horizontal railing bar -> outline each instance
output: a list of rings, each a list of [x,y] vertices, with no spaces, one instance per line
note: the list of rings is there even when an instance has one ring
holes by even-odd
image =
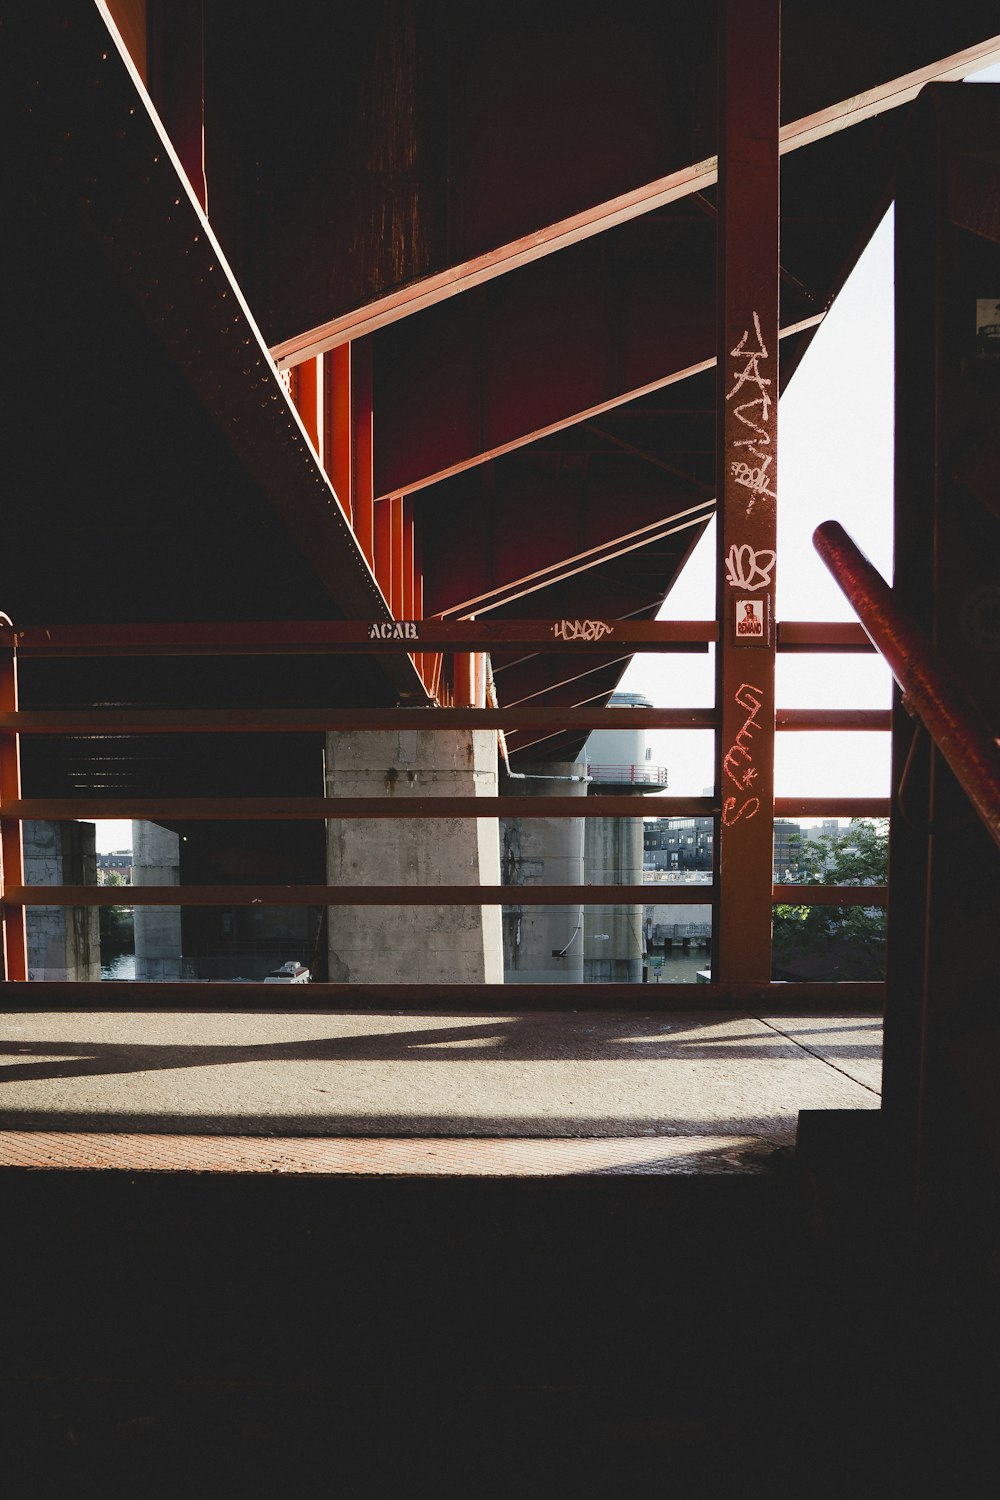
[[[631,885],[595,885],[369,886],[282,885],[172,886],[12,886],[4,892],[4,906],[170,906],[396,906],[470,906],[501,905],[543,907],[565,905],[621,905],[654,904],[650,884]],[[712,885],[671,887],[669,904],[706,904],[712,900]]]
[[[831,817],[844,816],[862,818],[886,818],[890,816],[891,803],[888,797],[874,798],[844,797],[775,797],[774,802],[774,815],[781,818],[804,817]]]
[[[0,647],[13,644],[23,656],[114,656],[358,654],[527,648],[537,651],[601,651],[622,645],[637,653],[682,648],[704,649],[719,634],[715,621],[657,621],[596,619],[479,621],[430,619],[393,621],[309,621],[71,625],[17,629],[0,626]]]
[[[559,796],[323,798],[103,798],[23,799],[0,805],[0,817],[5,820],[136,819],[150,821],[204,821],[344,819],[539,818],[640,818],[654,816],[710,816],[718,808],[712,797],[694,798],[655,794],[655,801],[649,795],[623,795]]]
[[[87,907],[296,905],[313,906],[471,906],[500,905],[542,907],[565,905],[711,905],[715,892],[714,884],[686,885],[649,882],[641,884],[601,885],[363,886],[281,885],[191,886],[12,886],[4,894],[3,906]],[[772,887],[772,900],[779,904],[872,906],[885,905],[886,886],[840,886],[780,884]]]
[[[29,711],[0,713],[0,730],[29,734],[114,735],[126,734],[300,732],[418,729],[518,729],[585,730],[714,728],[717,718],[714,708],[577,708],[567,707],[441,708],[421,707],[359,709],[156,709]]]
[[[892,710],[799,709],[780,709],[776,711],[775,728],[780,731],[878,731],[887,732],[892,730]]]
[[[0,649],[15,647],[24,657],[339,654],[525,648],[538,651],[599,651],[622,646],[634,653],[700,649],[719,637],[716,621],[553,620],[469,621],[425,619],[399,622],[338,621],[188,622],[9,627],[0,623]],[[781,621],[776,631],[779,651],[872,651],[867,635],[855,622]]]
[[[773,887],[773,900],[775,904],[802,905],[828,905],[873,907],[886,905],[888,888],[884,885],[862,886],[847,885],[843,886],[802,884],[780,884]]]
[[[476,728],[494,729],[713,729],[718,719],[714,708],[525,707],[491,708],[416,707],[349,709],[211,709],[33,710],[0,714],[0,729],[25,734],[116,735],[149,733],[308,732],[410,728],[441,730]],[[776,712],[776,728],[780,731],[879,731],[891,729],[890,710],[787,709]]]
[[[185,798],[99,797],[18,799],[0,805],[0,819],[12,821],[28,819],[58,821],[121,819],[184,821],[229,821],[388,818],[398,819],[461,818],[691,817],[715,815],[719,806],[713,797],[682,797],[657,792],[649,794],[593,795],[585,797],[533,797],[503,796],[496,798],[449,797],[331,798]],[[827,797],[778,797],[774,803],[774,817],[813,816],[889,817],[889,798]]]
[[[777,625],[777,648],[779,652],[869,653],[874,655],[874,648],[866,633],[856,621],[841,622],[780,621]]]
[[[860,1008],[880,1011],[885,989],[879,981],[807,982],[773,982],[768,984],[658,983],[446,984],[317,983],[290,985],[243,982],[24,981],[0,983],[0,1013],[87,1010],[101,1012],[214,1010],[228,1012],[290,1011],[326,1013],[411,1010],[428,1012],[500,1014],[531,1010],[618,1010],[644,1012],[674,1009],[762,1008],[771,1013],[793,1005],[798,1013],[812,1009]]]

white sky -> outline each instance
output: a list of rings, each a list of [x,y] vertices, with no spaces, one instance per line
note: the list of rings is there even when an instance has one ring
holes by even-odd
[[[812,545],[812,532],[822,521],[835,518],[891,582],[892,528],[894,361],[893,354],[893,215],[890,209],[815,336],[778,406],[778,501],[777,616],[779,620],[848,620],[856,617]],[[889,792],[889,734],[803,732],[777,735],[774,789],[779,796],[886,796]],[[776,697],[778,708],[878,708],[890,705],[891,677],[879,657],[824,655],[778,655]],[[623,691],[644,692],[657,706],[711,706],[714,698],[714,660],[709,656],[635,656],[620,685]],[[650,734],[653,762],[668,767],[668,795],[698,795],[713,786],[713,734],[699,731],[655,731]],[[710,524],[660,613],[662,619],[701,619],[714,617],[715,522]],[[966,82],[1000,82],[1000,67],[993,67]]]
[[[779,404],[779,448],[777,614],[779,620],[848,620],[855,616],[811,544],[812,532],[821,521],[836,518],[886,577],[891,579],[892,551],[893,318],[893,224],[890,210],[817,333]],[[858,733],[782,733],[776,738],[775,793],[785,796],[887,796],[889,791],[889,735]],[[777,656],[777,705],[781,708],[886,707],[890,700],[890,675],[878,657],[824,655]],[[712,652],[705,656],[635,656],[620,685],[623,691],[644,692],[657,706],[711,706],[715,692]],[[713,784],[713,734],[708,731],[652,731],[652,762],[668,767],[670,793],[697,796]],[[705,533],[661,611],[661,619],[706,619],[714,617],[714,521]],[[97,851],[106,852],[131,847],[131,823],[104,819],[97,823]],[[1000,82],[1000,66],[970,77],[966,82]]]
[[[881,571],[890,576],[892,545],[893,322],[893,227],[891,211],[870,241],[855,270],[818,331],[779,404],[777,615],[779,620],[849,620],[855,616],[811,544],[812,532],[821,521],[837,518]],[[778,735],[775,770],[777,795],[888,795],[888,734],[784,734]],[[855,655],[778,655],[776,696],[778,707],[885,707],[890,702],[890,676],[878,658]],[[644,693],[658,706],[710,706],[714,696],[714,651],[705,656],[634,656],[621,688]],[[696,796],[712,785],[713,734],[707,731],[653,731],[652,762],[668,767],[670,793]],[[660,613],[663,619],[714,618],[715,526],[711,522]]]

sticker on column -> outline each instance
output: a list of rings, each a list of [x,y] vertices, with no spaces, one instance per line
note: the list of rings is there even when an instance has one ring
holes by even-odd
[[[737,598],[734,603],[735,644],[740,645],[766,644],[768,640],[768,603],[767,596],[752,598]]]

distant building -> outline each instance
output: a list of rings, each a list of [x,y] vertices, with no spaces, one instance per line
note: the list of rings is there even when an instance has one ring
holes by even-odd
[[[98,874],[98,883],[106,883],[106,872],[115,872],[121,876],[126,884],[133,884],[133,854],[131,850],[124,850],[108,853],[97,853],[96,862]]]
[[[645,822],[643,835],[644,855],[644,868],[654,870],[679,871],[690,870],[711,871],[713,867],[714,835],[714,819],[710,816],[650,819]]]
[[[798,870],[802,835],[800,824],[777,818],[774,823],[774,879],[779,882],[793,880]]]
[[[714,819],[708,816],[647,819],[643,826],[644,869],[655,871],[712,871],[714,863]],[[780,881],[793,877],[797,869],[802,831],[799,824],[778,818],[774,824],[774,879]]]

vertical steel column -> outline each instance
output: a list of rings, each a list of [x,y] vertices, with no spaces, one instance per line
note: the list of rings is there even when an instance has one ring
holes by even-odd
[[[325,465],[335,491],[344,511],[357,531],[353,456],[354,448],[354,422],[352,400],[352,347],[350,343],[334,348],[325,355],[328,396]]]
[[[352,446],[353,450],[353,523],[359,544],[370,566],[375,570],[374,511],[372,343],[370,338],[355,341],[350,345],[351,395],[353,418]]]
[[[392,500],[384,500],[374,510],[373,544],[374,560],[374,573],[391,612],[395,613],[393,606],[393,551]]]
[[[25,981],[28,977],[25,908],[3,904],[3,944],[4,976],[6,980]],[[3,821],[0,825],[0,897],[8,888],[24,884],[22,830],[20,821]],[[19,741],[16,733],[0,732],[0,809],[20,797]],[[18,706],[16,653],[12,647],[0,647],[0,712],[16,712]]]
[[[721,0],[719,11],[719,140],[717,465],[718,513],[717,609],[720,623],[716,683],[720,722],[716,745],[716,785],[722,802],[716,838],[717,895],[713,926],[713,981],[765,982],[770,979],[773,846],[775,581],[777,441],[780,0]]]
[[[414,619],[424,619],[424,567],[422,535],[414,522],[413,539],[414,573]],[[417,668],[429,692],[433,692],[433,681],[436,664],[440,659],[429,653],[419,653],[416,658]]]
[[[296,368],[297,381],[296,400],[297,409],[316,452],[322,459],[323,443],[322,367],[322,357],[306,360]]]
[[[1000,243],[991,220],[1000,191],[995,149],[1000,123],[998,91],[942,85],[926,89],[914,106],[896,177],[896,345],[894,598],[932,640],[959,693],[996,730],[1000,725],[1000,517],[997,506],[996,434],[1000,431],[1000,365],[990,333],[1000,299]],[[959,1188],[978,1199],[980,1167],[996,1109],[995,954],[992,937],[1000,924],[1000,854],[953,775],[895,690],[883,1101],[898,1176],[929,1195],[946,1190],[951,1205]]]
[[[394,496],[387,502],[381,504],[389,506],[391,518],[392,574],[392,588],[390,606],[393,616],[398,619],[404,617],[404,553],[403,530],[403,496]]]
[[[402,578],[403,584],[402,617],[409,620],[417,618],[415,603],[414,502],[412,497],[406,496],[402,503],[402,531],[403,561]]]

